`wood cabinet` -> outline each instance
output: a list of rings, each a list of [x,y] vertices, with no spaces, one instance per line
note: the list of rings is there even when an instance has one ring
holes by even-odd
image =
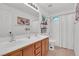
[[[26,46],[22,48],[12,52],[5,55],[3,56],[46,56],[48,53],[48,38],[46,38],[44,39],[39,41],[29,45],[30,46]]]
[[[42,41],[42,56],[46,56],[48,53],[48,39],[47,38],[43,40]]]
[[[46,44],[45,48],[46,47],[45,51],[46,49],[45,53],[47,54],[44,55],[47,55],[49,50],[49,42],[48,37],[45,42],[47,42],[44,44]]]
[[[41,52],[41,41],[39,41],[35,43],[34,46],[34,55],[37,56],[41,56],[42,55]]]
[[[22,51],[21,50],[17,50],[15,51],[14,51],[3,56],[22,56]]]
[[[30,45],[24,48],[23,51],[23,56],[34,56],[34,44],[33,44],[31,45]]]
[[[35,49],[36,49],[40,47],[41,47],[41,41],[39,41],[34,44]]]
[[[41,53],[36,54],[38,55],[34,55],[37,56],[41,56]]]
[[[13,53],[9,56],[22,56],[22,51],[17,51]]]

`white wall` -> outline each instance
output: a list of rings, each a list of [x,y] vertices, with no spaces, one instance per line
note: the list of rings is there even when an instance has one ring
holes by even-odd
[[[15,35],[20,34],[24,34],[25,33],[24,28],[25,30],[25,26],[17,25],[17,16],[19,16],[30,19],[31,20],[38,19],[36,18],[32,18],[34,17],[30,15],[32,14],[27,14],[28,11],[25,13],[21,11],[11,7],[5,6],[7,5],[0,4],[0,38],[5,37],[8,36],[10,31],[14,31],[13,32]],[[0,43],[2,40],[0,39]],[[33,29],[32,27],[31,30]],[[9,40],[4,40],[7,41]]]
[[[79,23],[77,23],[76,25],[75,23],[74,30],[74,37],[75,35],[74,42],[74,46],[75,54],[79,56]]]
[[[76,56],[79,56],[79,22],[76,21],[75,19],[75,23],[74,23],[74,51],[75,51],[75,54]],[[75,4],[75,10],[76,10],[76,6],[77,6],[77,4]],[[75,18],[76,19],[76,18]]]
[[[74,47],[75,55],[78,56],[79,56],[79,22],[77,22],[76,24],[75,22],[74,29]]]

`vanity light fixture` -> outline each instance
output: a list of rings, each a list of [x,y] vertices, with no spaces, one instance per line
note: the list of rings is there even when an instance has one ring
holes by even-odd
[[[29,7],[38,12],[39,12],[39,9],[37,5],[33,3],[23,3],[25,4]]]

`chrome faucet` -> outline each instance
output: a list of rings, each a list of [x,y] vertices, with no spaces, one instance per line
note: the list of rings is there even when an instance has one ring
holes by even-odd
[[[16,41],[14,39],[14,36],[12,32],[9,32],[10,36],[10,42]]]

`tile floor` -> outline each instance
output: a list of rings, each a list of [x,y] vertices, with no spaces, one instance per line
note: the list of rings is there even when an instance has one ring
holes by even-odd
[[[59,47],[55,47],[55,50],[51,50],[48,52],[48,56],[75,56],[75,54],[73,50],[65,48]]]

